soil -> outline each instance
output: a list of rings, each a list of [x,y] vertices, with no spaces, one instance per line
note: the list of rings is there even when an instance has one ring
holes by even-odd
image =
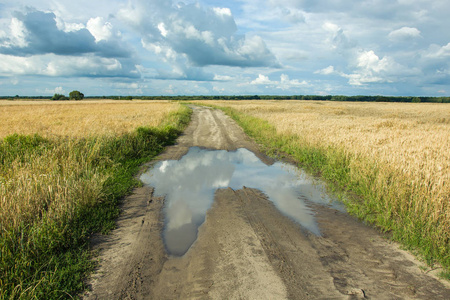
[[[140,187],[124,200],[121,214],[117,222],[117,228],[110,235],[94,237],[93,248],[98,252],[99,267],[89,282],[90,290],[83,295],[85,299],[450,299],[450,284],[446,281],[440,280],[410,254],[372,228],[363,224],[347,214],[321,205],[308,203],[315,211],[322,235],[318,236],[309,232],[280,213],[261,191],[249,188],[234,190],[230,188],[216,190],[214,202],[199,230],[197,240],[183,257],[173,257],[166,253],[161,233],[164,225],[162,210],[165,199],[153,196],[152,187]],[[273,160],[263,155],[256,144],[244,134],[240,127],[220,111],[202,107],[194,107],[192,122],[174,146],[168,148],[157,160],[179,159],[193,146],[214,149],[234,150],[246,147],[266,163],[271,164]]]

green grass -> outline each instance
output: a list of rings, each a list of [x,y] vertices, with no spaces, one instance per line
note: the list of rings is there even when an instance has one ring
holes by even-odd
[[[329,147],[318,148],[310,146],[308,142],[298,135],[278,135],[274,126],[266,121],[240,113],[230,108],[218,107],[230,116],[260,145],[265,153],[274,157],[280,157],[287,155],[294,159],[299,166],[324,179],[346,205],[349,213],[389,234],[394,240],[398,241],[421,257],[430,265],[438,263],[443,267],[442,277],[450,279],[450,238],[447,233],[438,231],[440,224],[424,219],[425,213],[421,212],[422,207],[414,201],[414,195],[409,187],[405,184],[406,180],[397,172],[388,168],[383,168],[374,161],[366,158],[356,158],[340,149]],[[387,180],[391,182],[389,191],[379,182]],[[401,197],[400,201],[391,201],[394,197]],[[400,208],[395,206],[399,203],[403,203]],[[364,159],[364,164],[359,160]]]
[[[190,119],[191,110],[183,106],[180,111],[169,116],[164,124],[157,128],[138,128],[134,132],[116,137],[92,137],[84,139],[66,138],[58,138],[46,139],[38,135],[30,136],[12,135],[0,141],[0,191],[2,210],[20,205],[25,196],[32,200],[26,202],[28,208],[19,209],[12,216],[4,211],[0,221],[0,299],[61,299],[74,298],[85,289],[85,279],[94,266],[89,246],[90,237],[97,232],[106,233],[114,228],[119,211],[118,205],[123,197],[140,184],[134,177],[141,165],[156,156],[167,146],[172,144],[188,123]]]

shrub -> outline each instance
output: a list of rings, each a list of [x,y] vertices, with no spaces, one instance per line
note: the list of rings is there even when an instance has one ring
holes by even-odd
[[[69,100],[69,98],[62,94],[57,94],[57,93],[50,99],[53,100]]]
[[[70,100],[80,100],[84,99],[84,94],[76,90],[75,90],[71,92],[70,91],[69,96]]]

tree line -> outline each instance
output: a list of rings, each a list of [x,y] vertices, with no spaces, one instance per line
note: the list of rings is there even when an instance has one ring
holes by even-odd
[[[89,98],[94,99],[132,100],[134,99],[145,100],[172,100],[181,101],[204,100],[304,100],[327,101],[340,101],[363,102],[401,102],[418,103],[422,102],[429,103],[450,103],[450,97],[407,96],[384,96],[376,95],[370,96],[360,95],[354,96],[332,95],[289,95],[285,96],[277,95],[219,95],[213,96],[209,95],[189,96],[184,95],[172,96],[122,96],[112,95],[110,96],[89,96]],[[64,100],[80,100],[84,98],[84,95],[78,91],[72,91],[67,98],[64,95],[56,94],[52,97],[38,96],[29,97],[9,96],[0,97],[0,99],[6,99],[10,100],[19,99],[41,99]]]
[[[407,102],[418,103],[422,102],[435,103],[450,103],[450,97],[403,96],[366,96],[362,95],[354,96],[332,95],[289,95],[285,96],[275,95],[242,95],[220,96],[210,96],[206,95],[200,96],[186,96],[181,95],[177,96],[141,96],[133,97],[133,99],[150,100],[228,100],[304,100],[327,101],[340,101],[363,102]]]

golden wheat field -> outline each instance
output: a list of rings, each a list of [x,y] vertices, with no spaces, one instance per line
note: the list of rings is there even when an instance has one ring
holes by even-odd
[[[157,127],[165,122],[169,113],[180,111],[181,105],[177,103],[150,101],[102,101],[57,102],[47,101],[0,101],[0,139],[13,134],[33,135],[37,134],[52,141],[52,147],[35,152],[31,151],[24,156],[15,158],[0,166],[0,224],[6,228],[15,228],[26,220],[31,220],[45,212],[48,216],[61,215],[72,208],[75,203],[97,200],[100,196],[103,184],[110,174],[97,170],[91,166],[92,161],[104,159],[99,152],[102,147],[106,147],[109,141],[119,138],[124,133],[131,133],[141,126],[150,127]],[[9,154],[0,152],[0,158],[6,159]],[[90,143],[89,137],[93,138]]]
[[[298,138],[298,143],[303,143],[313,147],[326,148],[330,147],[341,150],[353,156],[351,168],[356,177],[369,174],[371,170],[364,170],[376,166],[379,170],[376,187],[384,194],[384,198],[401,211],[415,209],[420,219],[431,218],[423,221],[434,221],[442,227],[441,234],[450,235],[450,104],[377,103],[353,102],[305,101],[213,101],[216,105],[230,107],[249,115],[266,120],[276,128],[279,134],[295,134]]]
[[[157,126],[163,121],[167,114],[178,110],[179,104],[171,103],[167,101],[127,101],[105,100],[63,101],[10,101],[2,100],[0,104],[0,119],[2,123],[0,129],[0,138],[16,133],[23,134],[31,134],[38,133],[44,137],[57,136],[84,137],[92,135],[116,135],[131,131],[140,126]]]

